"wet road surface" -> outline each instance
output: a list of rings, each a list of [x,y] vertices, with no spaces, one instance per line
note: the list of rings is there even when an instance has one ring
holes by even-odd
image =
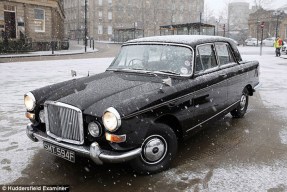
[[[52,64],[45,62],[0,64],[0,84],[2,91],[0,95],[0,183],[25,184],[66,184],[71,186],[73,191],[205,191],[261,191],[276,192],[287,191],[287,121],[286,110],[287,106],[281,103],[287,102],[286,93],[287,89],[285,84],[277,85],[278,81],[286,82],[283,69],[287,68],[287,62],[276,58],[276,64],[271,66],[265,61],[271,58],[261,58],[262,65],[261,69],[264,83],[262,89],[250,98],[250,104],[246,116],[241,119],[234,119],[229,115],[211,124],[204,130],[193,136],[186,142],[180,144],[179,154],[169,170],[155,175],[143,176],[135,174],[127,164],[107,164],[99,167],[86,159],[81,159],[74,164],[54,156],[44,151],[41,143],[34,143],[25,136],[25,127],[28,122],[24,117],[23,94],[29,90],[66,79],[70,79],[70,68],[78,71],[79,76],[84,76],[88,70],[91,74],[103,71],[112,59],[90,59],[84,60],[64,61],[56,61]],[[273,82],[272,77],[276,75],[278,79]],[[270,93],[277,95],[277,97],[270,97]]]
[[[261,191],[273,188],[287,190],[286,185],[287,174],[280,179],[274,172],[281,171],[287,172],[287,160],[286,145],[282,144],[280,139],[279,132],[282,128],[282,124],[286,123],[274,118],[268,110],[263,107],[259,96],[256,94],[255,98],[252,98],[248,112],[244,119],[233,119],[229,115],[194,136],[188,141],[181,144],[178,157],[173,164],[170,170],[155,175],[147,176],[135,175],[127,164],[113,165],[98,166],[84,159],[74,164],[68,162],[45,152],[44,150],[40,148],[26,169],[22,171],[23,176],[15,181],[14,184],[67,184],[71,185],[73,191],[173,191],[244,191],[247,187],[252,191]],[[271,181],[257,189],[252,187],[253,182],[266,182],[272,178],[276,181]],[[285,160],[280,163],[276,164],[277,160]],[[266,173],[266,169],[274,169]],[[279,185],[273,186],[272,182]]]

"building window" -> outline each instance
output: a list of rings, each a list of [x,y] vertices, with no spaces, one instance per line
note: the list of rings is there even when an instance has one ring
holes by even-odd
[[[176,18],[175,15],[172,15],[172,22],[175,23],[176,22]]]
[[[113,30],[112,26],[108,26],[108,35],[112,35],[113,34]]]
[[[15,12],[16,10],[15,6],[8,5],[4,5],[4,11],[6,11]]]
[[[99,35],[103,34],[103,26],[102,25],[98,25],[98,33]]]
[[[112,12],[108,12],[108,19],[111,20],[112,20]]]
[[[34,20],[35,32],[45,32],[45,11],[42,9],[34,9]]]
[[[99,0],[99,6],[102,6],[103,2],[102,0]]]
[[[183,15],[180,15],[179,19],[181,24],[183,21]]]
[[[102,11],[99,11],[99,19],[102,19],[102,15],[103,15]]]
[[[108,2],[111,6],[112,3],[112,0],[108,0]]]

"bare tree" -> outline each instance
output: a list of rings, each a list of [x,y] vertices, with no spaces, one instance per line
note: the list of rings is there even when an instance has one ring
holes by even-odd
[[[262,8],[262,7],[267,5],[271,3],[273,1],[271,0],[253,0],[253,3],[256,9],[258,9]]]
[[[151,8],[152,14],[151,14],[153,18],[152,18],[151,22],[152,20],[151,26],[152,24],[153,32],[154,34],[152,35],[156,35],[157,31],[159,16],[159,9],[160,1],[158,0],[153,0],[151,3]]]
[[[169,23],[174,24],[174,19],[176,18],[174,18],[177,12],[176,8],[175,7],[176,5],[175,0],[171,0],[171,11],[170,9],[171,13],[170,15],[171,17],[171,22]]]
[[[214,10],[210,9],[210,7],[206,4],[205,3],[204,10],[203,20],[205,23],[209,23],[209,20],[212,18],[214,18]]]

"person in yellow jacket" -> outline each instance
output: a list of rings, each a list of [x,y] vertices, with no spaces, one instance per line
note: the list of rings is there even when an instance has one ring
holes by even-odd
[[[281,56],[281,50],[283,43],[282,39],[279,37],[277,37],[275,41],[274,46],[276,50],[276,57]]]

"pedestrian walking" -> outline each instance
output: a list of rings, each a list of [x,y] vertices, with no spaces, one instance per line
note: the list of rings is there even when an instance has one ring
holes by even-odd
[[[281,50],[283,43],[282,39],[278,36],[275,41],[274,45],[276,54],[276,58],[277,57],[281,56]]]

